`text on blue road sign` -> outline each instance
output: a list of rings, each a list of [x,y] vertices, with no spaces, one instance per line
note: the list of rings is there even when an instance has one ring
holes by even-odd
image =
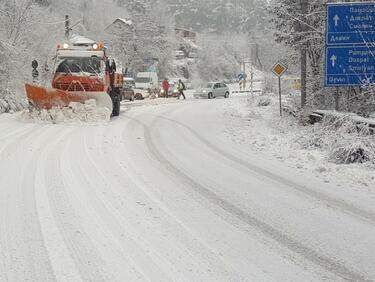
[[[375,42],[375,3],[343,3],[337,4],[328,4],[327,13],[327,36],[326,40],[328,45],[351,44],[363,44],[369,42]]]
[[[328,46],[326,49],[326,86],[337,85],[354,85],[375,83],[375,47],[357,46],[338,46],[332,47]]]

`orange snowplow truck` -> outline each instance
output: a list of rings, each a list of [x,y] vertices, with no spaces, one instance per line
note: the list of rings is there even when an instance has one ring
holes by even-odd
[[[95,99],[98,107],[107,107],[112,116],[118,116],[120,112],[120,104],[123,85],[123,75],[116,72],[116,66],[114,61],[109,59],[106,54],[106,49],[102,43],[84,43],[65,44],[57,46],[55,66],[56,66],[52,81],[52,88],[46,88],[35,85],[27,84],[25,86],[28,99],[31,106],[38,109],[50,109],[53,107],[64,107],[69,106],[70,102],[79,102],[83,103],[87,100],[91,99]]]

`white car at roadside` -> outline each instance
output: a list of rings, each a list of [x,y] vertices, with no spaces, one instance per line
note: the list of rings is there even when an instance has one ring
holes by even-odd
[[[203,88],[197,89],[193,96],[196,98],[206,98],[210,99],[218,97],[222,97],[227,98],[229,97],[230,91],[228,87],[225,83],[219,82],[210,82]]]
[[[148,97],[153,94],[157,95],[161,92],[160,91],[158,83],[158,77],[156,72],[139,72],[136,77],[135,80],[134,95],[135,99],[140,100]]]

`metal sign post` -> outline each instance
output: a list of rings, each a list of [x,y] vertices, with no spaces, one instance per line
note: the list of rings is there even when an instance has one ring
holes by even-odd
[[[272,69],[272,72],[278,77],[279,95],[279,100],[280,116],[282,116],[282,102],[281,95],[282,91],[281,84],[281,78],[286,71],[287,71],[287,67],[281,63],[277,63]]]
[[[278,77],[279,91],[279,104],[280,112],[280,116],[282,116],[282,107],[281,92],[281,76]]]
[[[246,81],[247,77],[246,73],[242,72],[238,75],[239,84],[240,88],[240,90],[244,89],[245,91]]]
[[[339,87],[336,87],[335,100],[335,110],[338,111],[339,111],[339,97],[340,99],[339,94]]]

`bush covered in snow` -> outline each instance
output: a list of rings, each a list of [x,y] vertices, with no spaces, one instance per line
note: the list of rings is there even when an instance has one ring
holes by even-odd
[[[263,107],[268,106],[271,104],[271,99],[268,97],[260,97],[257,102],[257,104],[259,107]]]
[[[350,164],[351,163],[362,163],[371,161],[375,162],[375,144],[368,139],[360,139],[353,137],[352,138],[348,138],[341,140],[337,140],[337,143],[333,146],[329,156],[330,160],[336,163]]]
[[[317,123],[297,140],[305,148],[319,148],[328,151],[328,157],[330,161],[341,164],[362,163],[366,162],[372,165],[375,165],[375,136],[371,134],[368,126],[364,124],[360,124],[352,119],[352,115],[342,115],[326,114],[322,123]]]
[[[3,113],[13,112],[20,111],[24,109],[28,106],[26,99],[23,98],[16,95],[8,90],[5,90],[1,91],[0,89],[0,114]]]

